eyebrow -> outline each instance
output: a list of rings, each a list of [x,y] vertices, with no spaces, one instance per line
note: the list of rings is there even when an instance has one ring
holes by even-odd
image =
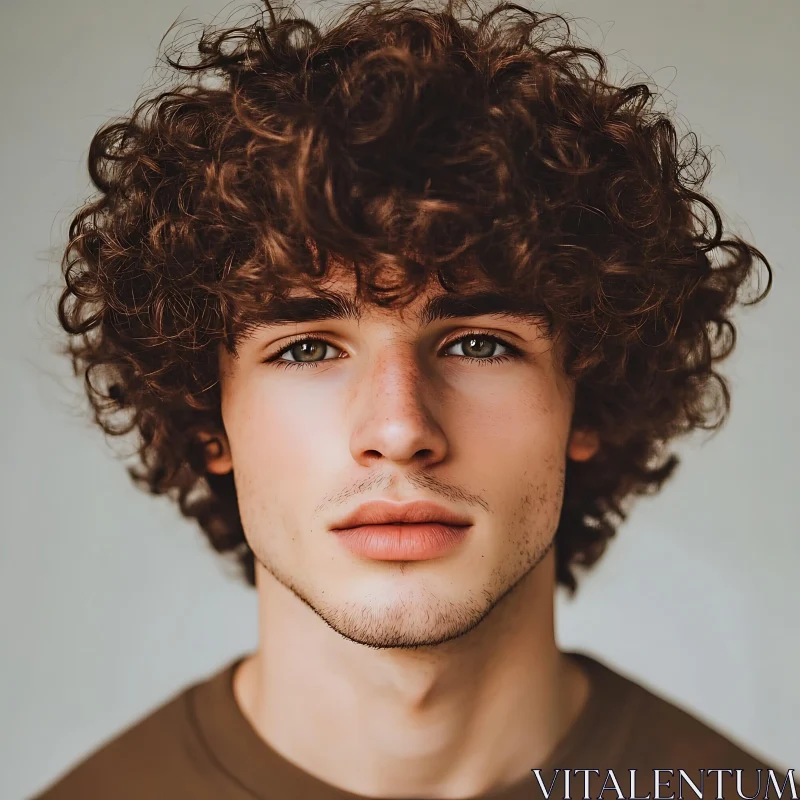
[[[527,300],[499,292],[483,291],[463,294],[442,294],[429,299],[416,315],[416,322],[422,326],[427,326],[435,321],[486,315],[497,316],[522,322],[543,324],[550,332],[550,318],[544,308]],[[364,313],[364,306],[348,297],[337,292],[328,292],[323,296],[277,298],[270,301],[257,314],[253,322],[258,325],[273,326],[290,323],[305,323],[332,320],[344,320],[359,321]]]

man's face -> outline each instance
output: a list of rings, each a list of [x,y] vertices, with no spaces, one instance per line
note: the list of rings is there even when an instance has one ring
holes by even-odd
[[[438,286],[429,288],[402,311],[365,306],[360,317],[263,324],[240,345],[237,358],[221,350],[222,413],[227,441],[225,453],[208,464],[213,472],[233,471],[244,532],[260,566],[299,597],[343,637],[376,647],[431,645],[447,641],[474,627],[539,561],[552,543],[562,505],[566,457],[588,458],[595,450],[579,432],[570,437],[574,389],[562,373],[557,348],[540,320],[493,313],[427,320],[417,318],[428,300],[445,292]],[[471,522],[459,540],[440,555],[414,560],[387,560],[352,552],[332,528],[363,504],[377,499],[400,503],[431,500]],[[342,275],[324,287],[353,299],[353,284]]]

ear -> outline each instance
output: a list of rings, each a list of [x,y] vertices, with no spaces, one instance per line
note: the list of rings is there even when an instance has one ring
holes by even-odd
[[[575,461],[586,461],[592,458],[599,450],[599,438],[593,431],[585,430],[574,430],[571,435],[568,445],[567,452],[568,457]]]
[[[210,473],[221,475],[226,474],[232,470],[232,460],[229,443],[225,434],[221,433],[210,434],[205,432],[199,432],[198,437],[204,445],[206,468]]]

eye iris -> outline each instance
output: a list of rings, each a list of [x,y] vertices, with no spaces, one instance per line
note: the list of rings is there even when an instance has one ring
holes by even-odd
[[[463,346],[467,355],[474,357],[490,356],[495,343],[486,337],[472,336],[463,340]],[[478,352],[466,352],[472,348]]]
[[[312,361],[319,360],[314,356],[323,356],[327,345],[323,342],[319,341],[306,341],[293,345],[290,349],[293,358],[298,361]]]

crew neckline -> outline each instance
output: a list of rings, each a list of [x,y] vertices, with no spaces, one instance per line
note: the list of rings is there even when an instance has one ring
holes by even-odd
[[[215,765],[233,782],[258,799],[272,796],[275,785],[280,785],[282,800],[309,800],[314,797],[329,800],[377,800],[339,788],[307,772],[276,750],[259,735],[242,711],[235,697],[233,681],[235,671],[248,655],[244,654],[232,661],[207,680],[190,687],[186,695],[190,720]],[[621,746],[620,736],[597,737],[597,731],[606,724],[615,708],[625,707],[625,695],[633,685],[595,658],[581,651],[566,651],[565,655],[574,659],[583,667],[589,681],[588,697],[574,722],[541,765],[542,772],[568,767],[590,747],[594,758],[600,757],[609,763]],[[531,773],[515,783],[466,800],[522,800],[531,796],[531,792],[537,785],[535,775]],[[379,800],[408,800],[408,798],[396,797]]]

